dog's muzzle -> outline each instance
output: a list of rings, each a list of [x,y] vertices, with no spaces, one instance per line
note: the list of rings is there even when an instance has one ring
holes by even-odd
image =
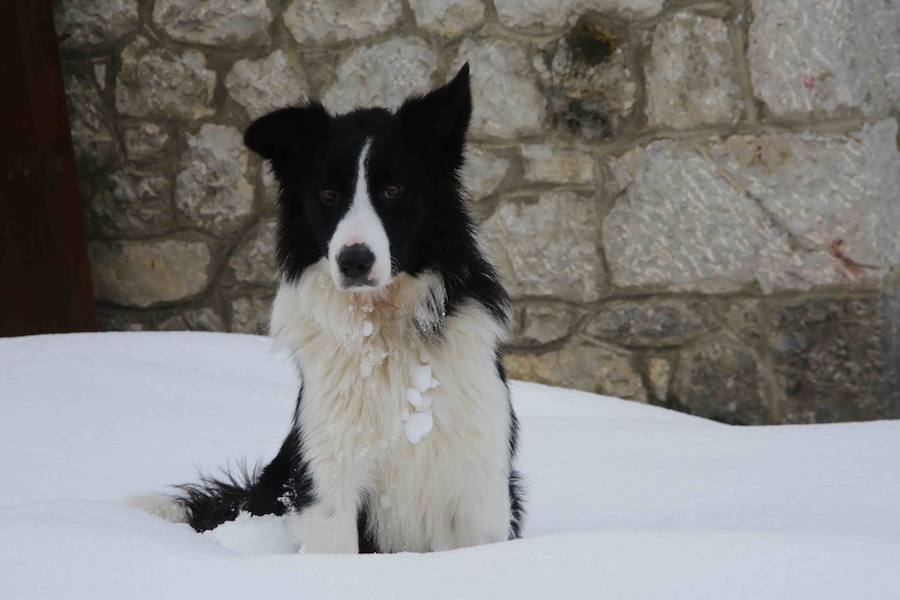
[[[375,256],[366,244],[357,243],[342,248],[337,257],[337,264],[342,277],[342,283],[345,288],[372,286],[376,283],[370,279],[371,270],[375,262]]]

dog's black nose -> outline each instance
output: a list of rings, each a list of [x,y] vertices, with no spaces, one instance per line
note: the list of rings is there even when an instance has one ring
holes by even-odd
[[[342,275],[347,279],[348,283],[355,284],[361,284],[366,282],[369,273],[375,261],[375,257],[367,245],[358,243],[349,246],[345,246],[340,252],[337,258],[338,267]]]

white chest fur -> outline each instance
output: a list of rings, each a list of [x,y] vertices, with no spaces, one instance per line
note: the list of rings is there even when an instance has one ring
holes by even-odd
[[[372,531],[381,549],[389,551],[425,551],[507,540],[510,518],[508,489],[510,413],[506,389],[496,370],[494,351],[504,332],[502,327],[477,303],[464,304],[447,317],[438,342],[426,342],[418,330],[431,326],[443,301],[443,283],[436,274],[413,278],[401,275],[391,286],[373,295],[352,294],[336,290],[322,262],[308,269],[297,283],[281,285],[273,309],[272,332],[278,342],[292,350],[303,379],[303,396],[297,416],[304,454],[314,478],[317,503],[298,516],[296,529],[308,551],[356,551],[356,511],[362,502],[368,502]]]

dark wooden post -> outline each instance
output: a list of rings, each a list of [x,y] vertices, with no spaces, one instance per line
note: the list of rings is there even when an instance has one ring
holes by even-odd
[[[95,317],[82,215],[57,44],[50,0],[11,0],[5,4],[0,25],[0,149],[0,335],[19,335],[36,333],[82,331],[95,329]]]

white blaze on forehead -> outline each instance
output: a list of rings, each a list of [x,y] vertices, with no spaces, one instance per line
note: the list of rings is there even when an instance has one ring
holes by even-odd
[[[366,139],[358,156],[356,178],[353,198],[347,211],[339,223],[329,243],[328,250],[329,269],[336,285],[341,286],[342,277],[337,262],[338,255],[343,248],[355,244],[365,244],[376,258],[368,279],[375,288],[386,285],[391,277],[390,244],[385,230],[380,218],[374,209],[368,187],[367,168],[367,161],[372,139]]]

